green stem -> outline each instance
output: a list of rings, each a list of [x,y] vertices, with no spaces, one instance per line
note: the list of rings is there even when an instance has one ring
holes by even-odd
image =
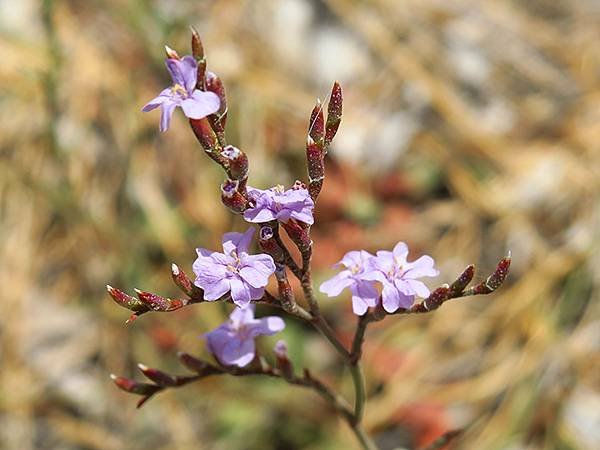
[[[367,434],[359,423],[352,425],[352,429],[364,450],[379,450],[373,440]]]
[[[360,363],[356,362],[350,366],[350,370],[354,384],[355,394],[354,418],[356,423],[360,423],[363,416],[366,397],[365,382],[363,373],[361,367]]]

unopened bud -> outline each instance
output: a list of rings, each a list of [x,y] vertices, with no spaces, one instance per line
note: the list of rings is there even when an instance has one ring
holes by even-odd
[[[225,89],[222,81],[219,76],[214,73],[208,70],[205,75],[205,90],[214,93],[219,97],[220,101],[220,107],[216,114],[220,116],[223,128],[224,128],[226,119],[227,107],[227,101]]]
[[[284,254],[282,249],[275,238],[275,233],[272,227],[268,225],[260,227],[259,234],[259,246],[261,250],[273,257],[276,262],[283,263],[284,258]]]
[[[141,301],[150,309],[156,311],[164,312],[168,312],[176,310],[188,304],[188,300],[176,299],[171,299],[160,296],[156,294],[135,289],[136,293]]]
[[[180,363],[190,370],[199,374],[203,374],[210,366],[209,364],[187,353],[183,352],[179,352],[177,355]]]
[[[140,300],[125,293],[124,292],[109,285],[107,285],[107,290],[113,299],[118,305],[135,312],[144,312],[148,310],[148,307]]]
[[[171,59],[180,60],[180,57],[177,52],[173,49],[166,45],[165,46],[165,50],[167,58]]]
[[[323,106],[318,98],[316,104],[311,112],[309,123],[308,134],[318,145],[322,146],[325,134],[325,123],[323,111]]]
[[[455,281],[451,284],[450,289],[452,296],[458,295],[463,292],[463,291],[468,285],[472,280],[474,276],[474,265],[468,265]]]
[[[284,340],[279,340],[274,347],[274,353],[276,357],[276,365],[279,370],[284,378],[284,379],[288,380],[293,378],[293,366],[289,358],[287,346]]]
[[[333,85],[328,105],[328,109],[325,130],[324,146],[325,152],[336,134],[341,122],[342,114],[342,109],[343,99],[341,86],[337,80]]]
[[[138,366],[139,370],[150,380],[162,387],[166,387],[175,386],[176,382],[175,378],[168,374],[157,369],[150,368],[140,363]]]
[[[206,152],[214,159],[216,159],[214,155],[218,153],[219,146],[217,137],[206,117],[201,119],[189,119],[190,124],[196,137]]]
[[[147,396],[151,395],[160,390],[159,386],[147,383],[141,383],[131,379],[111,374],[110,376],[113,381],[117,387],[124,391],[135,394]]]
[[[510,252],[506,257],[500,260],[494,272],[483,282],[465,291],[465,295],[471,295],[488,294],[493,292],[501,286],[505,280],[508,274],[511,263]]]
[[[204,49],[199,35],[197,31],[194,27],[190,26],[190,28],[192,35],[191,40],[192,54],[195,59],[197,63],[197,82],[196,86],[199,90],[204,88],[204,81],[206,69],[206,59],[204,53]]]
[[[248,159],[246,154],[233,145],[227,145],[221,152],[222,156],[228,161],[229,170],[228,172],[232,180],[246,180],[248,176]]]
[[[292,219],[287,222],[281,224],[290,238],[298,247],[301,252],[308,250],[311,246],[312,242],[309,235],[309,229],[303,226],[298,222]]]
[[[309,184],[308,189],[313,201],[317,198],[322,188],[325,170],[324,163],[324,156],[322,148],[316,143],[310,135],[307,138],[306,147],[307,169],[308,167]]]
[[[222,183],[221,188],[221,195],[222,203],[227,207],[233,212],[239,214],[243,213],[248,207],[248,202],[247,198],[242,195],[238,190],[239,184],[238,180],[233,180],[227,179]]]
[[[424,300],[422,304],[427,311],[431,311],[436,309],[440,307],[442,303],[446,301],[449,297],[450,292],[450,288],[447,284],[436,289],[430,294],[428,298]]]

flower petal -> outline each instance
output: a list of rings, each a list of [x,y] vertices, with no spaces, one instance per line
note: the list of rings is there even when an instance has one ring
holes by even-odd
[[[427,255],[425,255],[412,262],[406,264],[407,270],[405,274],[406,277],[415,278],[421,277],[425,276],[432,277],[439,275],[439,271],[434,268],[434,259]]]
[[[410,295],[406,295],[398,290],[394,285],[390,283],[385,283],[382,294],[382,303],[384,308],[387,312],[392,313],[401,307],[404,308],[408,308],[413,305],[414,300],[414,296]]]
[[[251,294],[246,284],[239,278],[235,277],[230,279],[231,295],[232,299],[235,304],[241,308],[245,307],[249,304],[252,299]]]
[[[403,242],[398,242],[395,246],[392,252],[393,256],[397,263],[404,265],[409,252],[407,245]]]
[[[251,326],[250,332],[250,336],[255,337],[260,335],[264,335],[269,336],[281,331],[285,328],[285,322],[280,317],[274,316],[268,316],[260,319],[256,321],[256,323]]]
[[[243,367],[249,364],[254,359],[255,353],[255,344],[253,339],[246,339],[232,338],[224,346],[220,355],[220,361],[225,365],[234,365],[239,367]]]
[[[176,106],[176,103],[171,100],[173,99],[168,99],[161,104],[161,116],[159,128],[160,132],[164,132],[168,130],[173,113]]]
[[[244,324],[254,321],[254,315],[255,305],[251,304],[244,308],[236,307],[229,317],[232,325],[236,329],[240,327]]]
[[[192,93],[196,87],[197,79],[197,75],[198,69],[196,61],[194,57],[189,55],[187,55],[180,59],[179,65],[183,83],[181,85],[185,88],[188,93]]]
[[[336,275],[330,279],[322,283],[319,288],[320,292],[324,293],[330,297],[334,297],[339,295],[342,291],[344,289],[354,284],[356,282],[351,277],[351,271],[345,270]]]
[[[218,111],[220,104],[219,98],[215,93],[196,90],[193,93],[191,97],[186,99],[181,102],[181,106],[186,117],[193,119],[200,119],[205,117]]]
[[[426,298],[430,295],[430,291],[424,283],[418,280],[410,279],[405,279],[406,283],[410,286],[413,292],[418,296],[422,298]]]
[[[249,222],[256,223],[262,223],[271,221],[277,219],[276,214],[271,210],[267,207],[263,206],[257,206],[253,208],[248,208],[244,213],[244,219]]]
[[[229,256],[234,250],[239,256],[242,252],[247,253],[255,230],[253,227],[249,227],[247,231],[243,233],[234,232],[224,233],[222,240],[224,253]]]
[[[170,95],[169,95],[171,92],[170,88],[167,88],[162,91],[158,96],[148,102],[142,109],[143,112],[148,112],[153,110],[164,103],[165,101],[170,99]]]
[[[268,276],[266,276],[260,271],[255,268],[250,266],[247,266],[240,269],[239,272],[240,275],[243,280],[252,286],[256,288],[265,287],[268,283]]]
[[[204,300],[208,301],[212,301],[220,299],[225,294],[230,291],[230,284],[229,279],[223,278],[213,283],[208,283],[204,282],[202,287],[204,291]]]

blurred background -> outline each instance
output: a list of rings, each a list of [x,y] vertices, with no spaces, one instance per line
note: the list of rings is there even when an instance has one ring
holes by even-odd
[[[136,397],[117,390],[107,375],[114,373],[141,379],[136,362],[182,374],[175,357],[178,349],[208,358],[199,335],[221,323],[228,311],[224,305],[200,305],[169,314],[147,314],[131,325],[123,324],[129,313],[112,302],[105,289],[107,283],[131,292],[136,288],[177,296],[169,277],[172,260],[190,273],[196,246],[218,249],[223,231],[246,229],[241,220],[220,207],[219,185],[224,175],[202,152],[180,111],[166,134],[158,133],[159,112],[141,114],[140,107],[170,83],[163,62],[166,42],[182,54],[189,52],[189,24],[198,28],[205,44],[209,67],[223,78],[229,97],[228,139],[251,157],[251,185],[263,188],[305,178],[304,147],[308,116],[317,96],[325,100],[335,78],[344,88],[344,120],[328,157],[326,186],[316,207],[314,270],[317,284],[333,274],[331,267],[349,249],[390,249],[399,239],[410,244],[411,260],[425,253],[434,256],[442,273],[429,287],[452,281],[469,262],[477,264],[477,281],[483,280],[508,249],[513,253],[513,268],[507,282],[497,294],[449,302],[432,315],[390,318],[370,328],[364,357],[370,397],[364,423],[383,448],[421,448],[449,429],[469,427],[454,449],[600,449],[599,179],[600,165],[600,2],[591,0],[454,0],[190,1],[156,0],[0,0],[0,309],[0,447],[7,450],[74,449],[356,449],[352,434],[313,394],[272,380],[215,378],[161,394],[136,411]],[[350,378],[321,337],[301,324],[290,320],[284,334],[297,367],[307,366],[351,398]],[[321,300],[322,307],[341,335],[349,338],[355,323],[347,296]],[[268,356],[277,337],[260,341]]]

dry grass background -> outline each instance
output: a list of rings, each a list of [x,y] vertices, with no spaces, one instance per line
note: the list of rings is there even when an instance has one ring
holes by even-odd
[[[398,240],[407,241],[415,253],[433,254],[441,268],[439,283],[449,281],[469,262],[477,263],[483,277],[508,248],[513,251],[513,270],[506,285],[494,296],[452,302],[428,317],[391,318],[369,332],[366,362],[370,395],[365,424],[385,448],[421,446],[446,429],[470,425],[456,449],[600,449],[599,181],[600,169],[600,3],[590,0],[463,0],[279,1],[5,0],[0,2],[0,207],[1,285],[0,447],[8,449],[355,449],[352,437],[311,394],[268,381],[215,379],[160,395],[138,412],[134,398],[114,389],[107,373],[134,374],[135,361],[176,371],[175,350],[204,354],[198,335],[221,321],[224,308],[200,306],[171,314],[148,315],[126,327],[127,313],[110,302],[104,284],[174,294],[168,274],[171,260],[189,268],[196,246],[218,246],[221,232],[244,225],[219,207],[220,172],[205,158],[179,113],[167,134],[158,135],[158,114],[141,114],[139,108],[168,82],[162,63],[164,42],[183,52],[188,45],[187,25],[194,24],[203,36],[211,68],[224,78],[230,101],[228,139],[250,154],[253,186],[287,183],[304,176],[303,147],[307,117],[316,96],[325,96],[334,78],[346,89],[344,121],[328,162],[328,179],[317,209],[319,224],[315,229],[317,279],[330,275],[329,265],[350,249],[391,247]],[[350,395],[348,379],[318,335],[291,322],[285,334],[297,363],[310,365]],[[322,299],[323,306],[342,334],[352,329],[348,302]]]

